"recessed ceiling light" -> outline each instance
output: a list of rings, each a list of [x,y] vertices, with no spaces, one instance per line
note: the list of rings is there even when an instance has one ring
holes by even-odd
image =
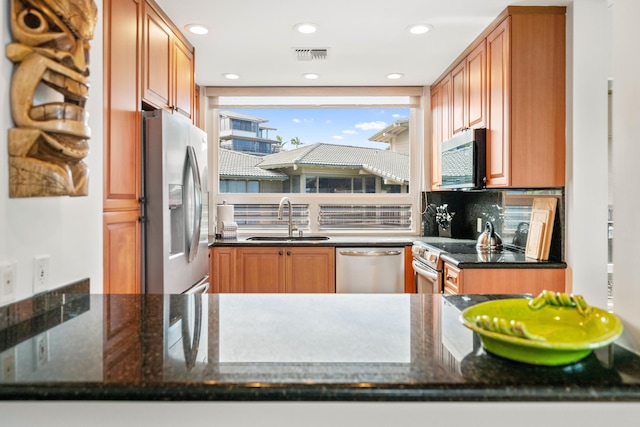
[[[313,73],[306,73],[302,75],[304,78],[312,80],[314,79],[318,79],[319,78],[319,74]]]
[[[202,25],[198,24],[190,24],[185,26],[185,29],[194,34],[201,35],[207,34],[208,32],[208,28]]]
[[[299,23],[294,26],[295,30],[301,33],[306,34],[310,34],[316,32],[318,28],[316,24],[310,23]]]
[[[233,73],[224,73],[222,76],[227,79],[234,80],[238,79],[241,77],[237,74]]]
[[[433,30],[433,26],[429,24],[416,24],[408,27],[407,30],[408,31],[412,34],[417,35],[425,34],[432,30]]]
[[[403,77],[405,75],[401,73],[390,73],[385,76],[389,79],[399,79]]]

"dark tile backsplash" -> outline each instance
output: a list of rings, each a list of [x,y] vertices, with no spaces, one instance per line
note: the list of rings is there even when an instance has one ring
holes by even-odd
[[[422,203],[422,236],[439,236],[439,231],[435,219],[436,207],[447,204],[449,213],[454,213],[450,229],[451,237],[463,239],[476,239],[480,234],[477,230],[477,219],[482,217],[483,225],[487,220],[493,223],[495,231],[503,237],[503,244],[513,244],[513,232],[522,221],[528,223],[529,217],[526,204],[532,201],[533,196],[556,195],[558,199],[549,259],[559,261],[564,261],[564,194],[563,189],[516,190],[449,191],[423,192]],[[525,206],[513,206],[512,203],[521,203]]]

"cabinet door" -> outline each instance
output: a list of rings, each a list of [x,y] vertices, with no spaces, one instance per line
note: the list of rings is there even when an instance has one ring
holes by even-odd
[[[138,63],[141,47],[141,4],[135,0],[114,0],[104,3],[105,11],[104,63],[105,81],[105,116],[103,154],[104,152],[103,193],[103,210],[121,209],[138,210],[141,193],[141,127],[139,83],[140,79]]]
[[[444,294],[457,294],[462,293],[462,271],[456,267],[450,264],[445,263],[443,269]]]
[[[195,86],[193,77],[194,75],[194,66],[193,53],[177,36],[174,43],[173,58],[173,65],[172,70],[174,74],[172,80],[174,84],[173,103],[173,109],[193,121],[194,97]]]
[[[143,100],[157,108],[171,109],[172,101],[171,68],[171,57],[173,46],[173,36],[170,28],[159,15],[155,12],[151,6],[145,3],[144,14],[143,61]]]
[[[442,127],[441,112],[442,104],[441,89],[439,85],[436,85],[431,88],[431,124],[432,128],[431,149],[431,189],[435,191],[439,190],[441,185],[441,157]]]
[[[331,293],[335,292],[335,249],[331,247],[292,247],[286,249],[286,269],[285,292],[294,293]]]
[[[107,212],[103,214],[103,259],[104,281],[103,286],[105,294],[130,294],[141,293],[141,272],[140,268],[141,262],[141,225],[138,211],[125,211],[121,212]]]
[[[232,292],[253,293],[271,293],[282,292],[284,288],[285,274],[284,254],[286,249],[282,247],[244,247],[237,248],[236,257],[237,266],[236,285]]]
[[[472,128],[479,128],[486,127],[486,43],[484,40],[466,57],[466,100],[465,107],[467,123],[467,127]]]
[[[226,293],[234,291],[236,280],[236,249],[229,247],[215,247],[210,249],[210,275],[212,282],[212,293]]]
[[[466,61],[462,61],[459,65],[454,68],[451,73],[451,85],[452,89],[451,100],[451,111],[452,135],[468,127],[468,121],[466,115],[466,107],[465,107],[467,99],[466,91],[467,85],[466,86],[467,76]]]
[[[452,92],[451,75],[449,75],[443,79],[440,84],[441,88],[441,94],[442,104],[441,111],[442,141],[445,141],[451,138],[452,134],[451,108],[452,102]]]
[[[510,185],[510,65],[510,42],[509,37],[510,17],[507,17],[496,29],[489,34],[486,47],[487,51],[488,104],[487,143],[487,187],[502,187]]]

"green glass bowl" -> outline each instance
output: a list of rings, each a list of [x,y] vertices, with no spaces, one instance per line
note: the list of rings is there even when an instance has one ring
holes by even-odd
[[[559,306],[548,304],[536,309],[531,308],[529,299],[504,299],[481,303],[465,309],[461,314],[460,319],[464,325],[479,334],[484,348],[489,352],[508,359],[536,365],[561,365],[575,362],[587,356],[595,349],[610,344],[621,335],[623,328],[622,322],[613,314],[597,308],[587,306],[587,312],[579,310],[575,307]],[[507,326],[516,324],[515,330]],[[487,327],[486,322],[488,318],[491,325]],[[485,319],[484,326],[479,319]]]

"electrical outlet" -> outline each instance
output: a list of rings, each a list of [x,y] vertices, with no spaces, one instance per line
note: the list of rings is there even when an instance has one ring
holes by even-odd
[[[0,263],[0,302],[7,302],[12,301],[15,297],[16,290],[17,270],[17,265],[15,261],[11,261]]]
[[[49,363],[49,345],[48,332],[40,334],[33,338],[34,350],[35,370],[42,368]]]
[[[49,286],[49,256],[47,255],[34,256],[33,286],[33,293],[36,294],[42,292],[47,291]]]
[[[477,232],[480,233],[484,231],[484,226],[482,218],[477,218]]]

